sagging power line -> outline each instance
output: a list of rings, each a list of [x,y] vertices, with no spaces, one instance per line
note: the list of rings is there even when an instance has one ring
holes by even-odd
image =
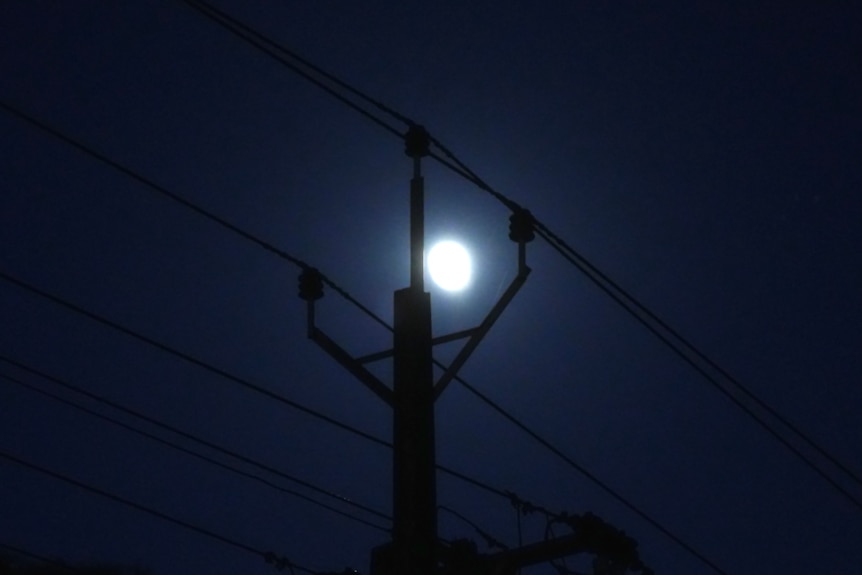
[[[790,442],[781,431],[729,392],[722,380],[779,422],[794,436],[807,445],[857,485],[862,487],[862,477],[788,418],[760,397],[605,274],[536,218],[536,227],[540,237],[584,274],[593,283],[645,327],[675,354],[692,367],[704,379],[795,457],[812,470],[831,487],[862,510],[862,502],[842,486],[824,469]],[[292,50],[264,35],[248,25],[203,0],[184,0],[192,8],[245,41],[266,55],[326,92],[341,103],[356,111],[399,138],[404,137],[393,125],[338,92],[339,88],[374,109],[409,127],[418,126],[417,122],[332,74],[315,65]],[[521,205],[492,187],[438,139],[431,136],[430,140],[441,152],[429,151],[429,156],[495,198],[513,213],[523,209]]]
[[[322,575],[321,572],[299,565],[282,556],[278,555],[271,551],[264,550],[204,527],[200,526],[144,504],[140,503],[61,473],[10,453],[0,450],[0,458],[36,473],[55,479],[111,501],[136,510],[190,531],[207,537],[212,540],[255,555],[272,565],[282,568],[288,568],[313,575]]]
[[[462,167],[463,174],[469,176],[473,173],[467,169],[464,165],[457,162],[456,163],[456,164]],[[506,201],[508,201],[507,206],[511,207],[513,205],[518,205],[516,204],[515,204],[509,200]],[[491,186],[488,186],[482,182],[484,185],[486,187],[482,189],[488,188],[485,190],[487,191],[492,191],[490,187]],[[543,236],[543,239],[546,239],[546,241],[549,241],[547,237]],[[846,468],[845,471],[852,474],[852,471],[848,471]],[[477,183],[482,180],[477,180],[477,181],[473,183]],[[854,476],[855,477],[856,477],[858,481],[858,477]],[[450,157],[455,157],[450,155]]]
[[[125,326],[60,297],[41,289],[0,270],[0,279],[76,313],[150,346],[221,377],[235,384],[304,413],[310,416],[382,446],[391,447],[390,443],[382,439],[313,409],[244,378],[213,365],[203,360]]]
[[[354,500],[329,491],[310,481],[299,478],[293,475],[190,433],[182,430],[116,402],[112,401],[17,361],[1,356],[0,360],[95,401],[181,437],[301,486],[314,492],[385,520],[392,520],[389,515]],[[150,440],[233,473],[243,476],[352,520],[381,531],[388,532],[388,528],[347,513],[342,510],[312,498],[304,494],[275,483],[259,475],[251,473],[169,440],[72,401],[28,383],[16,377],[0,372],[0,377],[18,386],[65,405],[85,414],[144,437]]]
[[[308,263],[267,241],[192,201],[180,194],[169,189],[137,171],[123,164],[63,131],[7,102],[0,100],[0,109],[35,128],[61,141],[91,158],[142,185],[149,190],[182,206],[249,242],[301,269],[313,269]],[[343,288],[325,275],[321,274],[322,281],[332,289],[371,318],[371,319],[389,329],[388,324],[377,315],[358,301]]]
[[[128,175],[158,192],[192,209],[198,213],[218,223],[229,230],[237,233],[244,238],[252,240],[259,245],[282,256],[282,257],[306,270],[313,269],[300,260],[259,239],[199,207],[178,195],[168,191],[149,180],[111,160],[105,156],[96,152],[52,128],[6,105],[4,108],[39,128],[60,138],[101,161]],[[351,302],[356,304],[380,323],[386,325],[382,320],[372,314],[358,302],[354,300]],[[335,289],[344,295],[344,291],[336,286]],[[510,207],[517,204],[509,203]]]
[[[1,279],[30,293],[52,302],[68,310],[88,318],[104,326],[124,334],[164,352],[184,360],[206,370],[226,378],[237,383],[241,382],[257,387],[241,377],[186,354],[164,343],[144,335],[63,298],[47,292],[0,270]],[[337,420],[285,397],[283,399],[286,404],[338,428],[378,445],[391,449],[392,443]],[[438,464],[438,470],[467,484],[504,499],[509,499],[509,492],[447,466]]]
[[[75,148],[103,164],[124,174],[155,192],[175,201],[202,216],[213,221],[242,238],[246,239],[304,270],[313,270],[325,284],[358,308],[387,330],[392,332],[392,327],[333,281],[303,261],[219,216],[210,212],[179,194],[166,189],[149,178],[115,160],[41,120],[36,118],[5,102],[0,101],[0,108],[17,118]],[[508,492],[495,487],[443,465],[438,464],[437,469],[444,473],[489,493],[505,498]],[[26,284],[22,283],[18,286],[35,293],[104,324],[101,320],[75,305],[36,290]],[[18,280],[0,271],[0,278],[15,284]],[[364,437],[380,444],[391,448],[389,443],[373,437]],[[112,322],[108,321],[107,326],[114,327]]]

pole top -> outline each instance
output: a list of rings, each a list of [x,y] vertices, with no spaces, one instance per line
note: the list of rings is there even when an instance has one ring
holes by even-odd
[[[404,137],[405,141],[405,153],[410,157],[416,159],[429,155],[430,137],[428,132],[423,126],[414,124],[410,126]]]

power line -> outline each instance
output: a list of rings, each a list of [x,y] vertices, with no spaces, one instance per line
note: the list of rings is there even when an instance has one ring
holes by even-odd
[[[730,383],[759,406],[773,416],[830,462],[843,471],[857,483],[862,485],[862,478],[833,455],[813,440],[797,426],[749,389],[672,327],[599,269],[540,221],[534,217],[534,223],[538,233],[546,242],[592,281],[596,285],[676,353],[699,372],[706,379],[729,398],[748,415],[764,426],[780,440],[779,436],[753,412],[743,406],[706,372],[697,366],[669,339],[661,335],[658,330],[636,313],[641,312],[651,321],[658,325],[698,358],[720,374]],[[434,141],[456,165],[443,161],[442,163],[481,189],[491,194],[507,207],[513,210],[521,208],[518,204],[495,190],[447,149],[435,139]]]
[[[39,388],[7,374],[0,373],[0,377],[19,386],[89,415],[147,438],[157,443],[209,463],[220,468],[256,481],[276,490],[283,492],[380,531],[389,532],[389,529],[350,514],[291,489],[285,488],[262,477],[242,470],[158,436]],[[312,490],[326,495],[347,504],[385,519],[392,519],[383,513],[321,488],[307,481],[302,480],[217,445],[171,427],[147,416],[142,416],[129,409],[114,403],[113,407],[140,417],[152,423],[255,466],[302,485]],[[83,392],[88,396],[107,404],[113,403],[88,392]],[[49,378],[56,382],[56,378]]]
[[[350,100],[302,68],[303,67],[394,118],[408,127],[418,126],[415,121],[329,72],[314,64],[291,49],[261,33],[243,22],[203,0],[182,0],[189,6],[314,85],[323,90],[338,101],[364,116],[402,140],[405,134]],[[430,156],[492,195],[513,211],[521,206],[495,190],[485,182],[442,143],[432,136],[431,141],[449,160],[438,154],[432,152]]]
[[[488,397],[459,376],[454,377],[463,387],[536,441],[603,491],[622,504],[700,561],[717,573],[726,574],[724,570],[691,545],[675,534],[657,520],[637,506],[582,465],[576,462],[559,449],[512,415]]]
[[[743,386],[644,306],[595,268],[579,255],[574,256],[561,245],[556,244],[556,236],[551,235],[543,225],[536,232],[544,239],[569,262],[585,274],[596,285],[678,356],[695,370],[718,391],[726,397],[764,430],[839,493],[862,511],[862,502],[840,484],[782,435],[777,430],[734,395],[688,354],[693,354],[699,359],[729,379],[733,385],[786,425],[790,425],[793,432],[815,448],[862,485],[857,476],[816,444],[812,440]],[[684,345],[682,349],[668,335]],[[599,274],[598,278],[593,276],[594,273]]]
[[[445,474],[446,474],[487,492],[502,497],[500,498],[509,499],[509,492],[495,487],[487,483],[467,475],[463,473],[443,465],[437,463],[437,469]]]
[[[59,386],[121,412],[204,446],[310,489],[346,504],[350,505],[384,519],[391,520],[390,516],[370,507],[362,505],[346,497],[333,493],[305,480],[299,478],[246,456],[171,425],[114,401],[110,400],[43,371],[4,355],[0,352],[0,360],[39,377],[47,380]]]
[[[270,45],[298,60],[304,65],[333,82],[409,125],[416,125],[412,121],[324,71],[221,11],[204,2],[186,0],[190,6],[278,60],[284,65],[324,90],[337,99],[400,137],[401,133],[343,97],[334,90],[315,79],[305,72],[264,48],[261,42]],[[454,164],[435,154],[431,154],[437,160],[466,178],[499,200],[510,209],[518,209],[519,205],[502,194],[498,193],[480,178],[444,146],[434,138],[434,143]],[[859,482],[859,477],[848,468],[805,435],[796,427],[757,397],[742,388],[752,398],[836,465]],[[764,422],[760,420],[753,412],[746,410],[771,432],[777,438],[805,461],[835,487],[859,505],[857,501],[784,440]],[[690,347],[699,356],[737,385],[742,386],[722,369],[700,353],[683,339],[683,343]],[[360,304],[360,308],[380,323],[390,329],[388,325]],[[329,284],[337,291],[359,306],[359,303],[334,284]],[[663,323],[648,310],[645,310],[653,319]],[[551,233],[543,225],[542,230]],[[564,248],[572,249],[563,242]],[[303,262],[293,261],[301,266]],[[673,332],[676,337],[682,339],[679,335]]]
[[[3,107],[8,111],[59,138],[82,150],[113,167],[117,168],[120,165],[98,153],[94,153],[93,151],[68,137],[40,122],[35,120],[29,116],[20,112],[4,103]],[[439,147],[444,150],[447,155],[455,161],[460,170],[459,172],[480,187],[498,199],[511,209],[517,208],[519,205],[495,191],[487,184],[483,181],[464,164],[458,160],[455,156],[444,147],[438,143]],[[151,187],[164,194],[165,190],[148,180],[137,175],[124,167],[120,166],[120,171],[129,174],[137,180]],[[240,235],[248,239],[252,239],[261,246],[269,249],[273,249],[280,251],[264,242],[258,240],[246,232],[240,230]],[[358,301],[351,300],[380,323],[390,329],[388,325],[365,308],[364,309]],[[220,223],[224,221],[216,216],[213,216],[208,212],[199,208],[194,210],[207,217],[214,217]],[[291,257],[291,261],[304,268],[308,268],[307,264]],[[179,202],[188,207],[195,206],[186,200],[183,199]],[[231,224],[224,226],[233,231],[237,231],[239,229]],[[435,156],[440,161],[452,168],[458,170],[441,158]],[[165,195],[173,199],[177,199],[177,195],[169,192]],[[493,489],[490,490],[499,494],[499,490]],[[125,331],[131,335],[138,337],[138,335]],[[224,376],[224,372],[218,370],[217,372]],[[375,441],[378,438],[368,437],[366,437]],[[0,272],[0,277],[7,275]],[[451,471],[444,468],[444,472],[451,472]],[[306,79],[310,79],[304,73],[303,75]],[[149,343],[153,343],[147,339],[143,339]],[[453,474],[458,478],[460,474]],[[198,363],[194,359],[192,363]],[[49,299],[55,299],[49,296]],[[229,375],[229,379],[233,379]],[[4,279],[9,279],[5,276]],[[345,295],[346,293],[339,292]],[[86,315],[91,315],[87,312]],[[113,324],[112,327],[117,327]],[[165,351],[170,351],[166,348]],[[469,482],[476,484],[472,481]]]
[[[856,473],[814,440],[785,416],[780,413],[702,351],[681,334],[595,266],[560,237],[555,234],[543,224],[536,222],[539,233],[552,247],[622,306],[631,314],[642,313],[672,337],[698,359],[717,372],[731,385],[784,425],[822,456],[844,472],[858,484],[862,486],[862,477]],[[721,388],[719,382],[702,371],[701,373],[714,387]],[[662,341],[677,354],[682,354],[670,341]],[[659,335],[644,322],[640,320],[648,329]],[[619,299],[612,294],[612,290],[621,296]],[[756,418],[755,414],[748,412],[749,417]],[[628,306],[620,300],[625,298]]]
[[[116,161],[45,123],[9,104],[4,101],[0,101],[0,108],[18,118],[62,141],[72,147],[138,182],[153,191],[176,202],[238,235],[258,245],[266,250],[303,269],[311,267],[302,260],[247,232],[223,218],[211,212],[178,194],[171,191],[150,179]]]
[[[669,333],[688,350],[724,377],[727,381],[784,425],[811,447],[861,486],[862,478],[804,432],[800,428],[755,394],[650,310],[603,273],[543,224],[536,219],[536,227],[544,233],[543,238],[559,251],[563,250],[579,260],[582,265],[574,264],[585,274],[587,269],[609,285],[639,310]],[[224,12],[201,0],[184,0],[192,7],[250,43],[342,102],[363,114],[368,113],[296,66],[285,61],[268,48],[273,48],[293,59],[347,91],[410,126],[417,125],[414,121],[307,60],[291,50],[267,37]],[[463,162],[439,140],[432,137],[431,142],[443,152],[444,157],[434,153],[430,154],[434,159],[491,195],[513,212],[522,208],[519,204],[493,188]],[[859,506],[859,502],[836,483],[800,452],[788,444],[784,439],[756,414],[745,407],[723,389],[717,381],[702,370],[698,369],[699,373],[726,395],[741,409],[837,489]],[[659,338],[669,347],[694,367],[693,363],[667,338]],[[392,127],[384,125],[388,130],[399,137],[404,136]],[[603,287],[591,275],[586,275],[610,295],[609,291]],[[629,313],[634,313],[618,299],[614,298],[617,303],[624,306]],[[657,335],[641,318],[637,319]]]
[[[19,555],[58,567],[66,570],[72,573],[80,573],[81,570],[62,561],[48,557],[8,544],[0,542],[0,548],[5,549]]]
[[[201,12],[206,11],[216,15],[220,19],[219,24],[225,27],[232,26],[242,30],[262,43],[271,47],[299,63],[303,66],[364,101],[408,126],[416,125],[413,120],[390,107],[379,100],[372,97],[368,94],[345,82],[333,74],[322,69],[297,53],[267,37],[223,11],[216,8],[204,0],[184,0],[190,5],[194,4],[193,8]],[[313,78],[292,67],[289,67],[313,83]],[[332,93],[333,97],[338,97],[337,93]],[[272,53],[265,51],[269,55],[275,57]],[[204,14],[208,17],[212,18],[211,14]]]
[[[272,473],[385,519],[392,519],[388,515],[344,497],[327,491],[309,482],[300,479],[172,426],[113,401],[69,383],[68,382],[0,354],[0,360],[30,373],[46,379],[62,387],[157,426]],[[389,529],[368,522],[310,498],[304,495],[272,483],[259,476],[245,472],[130,425],[25,382],[17,378],[1,372],[0,377],[17,385],[92,416],[222,468],[263,483],[273,488],[293,495],[376,529],[388,532]],[[521,500],[518,496],[509,491],[500,490],[441,466],[437,466],[440,470],[504,498]],[[453,509],[441,505],[437,508],[453,514],[471,525],[487,540],[502,548],[508,548]],[[531,505],[532,509],[539,510],[551,517],[558,516],[542,508]]]
[[[173,516],[153,508],[73,478],[66,475],[31,462],[9,453],[0,449],[0,458],[19,465],[30,470],[77,487],[83,490],[147,514],[235,548],[254,554],[270,563],[276,562],[288,565],[292,568],[313,575],[318,575],[318,572],[296,564],[285,558],[280,557],[271,552],[258,549],[253,546]]]
[[[268,396],[286,403],[291,406],[376,442],[389,446],[386,442],[343,424],[293,402],[212,366],[113,322],[14,278],[0,271],[0,278],[33,292],[106,325],[193,363]],[[221,224],[228,229],[280,255],[285,259],[304,268],[308,265],[217,217],[142,177],[102,155],[95,152],[42,123],[0,102],[0,106],[9,112],[27,121],[141,182],[201,214]],[[438,466],[441,471],[498,495],[505,497],[505,492],[443,466]],[[390,326],[361,305],[359,307],[391,331]],[[330,281],[326,282],[348,299],[357,304],[347,293]],[[378,529],[385,529],[370,523],[359,520]]]
[[[780,422],[826,459],[842,471],[858,484],[862,486],[862,478],[788,419],[755,394],[612,280],[598,269],[537,219],[536,226],[543,238],[562,254],[563,250],[580,261],[581,265],[573,263],[604,291],[633,315],[676,354],[680,356],[749,416],[831,485],[857,505],[862,507],[860,502],[793,446],[758,415],[743,405],[706,372],[696,366],[674,343],[660,334],[590,274],[595,274],[654,322],[669,333],[700,360],[722,375],[728,382]],[[222,11],[201,0],[186,0],[187,4],[242,38],[353,109],[368,117],[368,113],[307,73],[275,54],[271,49],[275,49],[352,94],[410,126],[417,125],[414,121],[310,62],[293,51],[267,37]],[[497,191],[473,171],[439,140],[432,137],[431,141],[443,154],[430,153],[432,158],[494,197],[513,212],[522,209],[518,203]],[[383,126],[399,137],[404,136],[389,125]],[[375,123],[381,123],[379,119],[371,118]]]
[[[692,367],[714,387],[731,400],[734,405],[740,409],[831,486],[862,510],[862,503],[780,434],[756,413],[741,402],[721,385],[713,376],[694,362],[676,343],[680,344],[691,354],[717,372],[734,387],[775,418],[823,457],[842,471],[858,485],[862,485],[862,478],[825,448],[816,442],[800,428],[758,396],[648,308],[601,271],[545,225],[534,217],[533,221],[539,235],[554,249],[583,273],[597,286],[676,354]],[[430,155],[451,170],[493,196],[513,212],[521,209],[519,204],[495,190],[437,140],[431,140],[443,151],[451,162],[434,154]],[[657,325],[675,339],[667,338],[655,325]]]
[[[588,268],[643,313],[669,333],[688,350],[720,374],[737,389],[779,421],[827,460],[841,470],[858,484],[862,486],[862,478],[788,419],[755,394],[666,323],[604,274],[542,223],[536,220],[536,227],[546,234],[542,237],[558,250],[563,249],[582,262],[584,267],[577,266],[584,274]],[[273,48],[293,59],[347,91],[410,126],[417,125],[414,121],[310,62],[293,51],[267,37],[220,10],[201,0],[186,0],[187,4],[242,38],[342,102],[363,114],[368,115],[365,111],[294,65],[285,61],[266,47]],[[496,190],[474,172],[439,140],[432,137],[431,141],[446,157],[431,152],[431,157],[491,195],[513,212],[522,208],[519,204]],[[702,370],[695,367],[707,380],[731,399],[734,403],[823,478],[858,506],[862,504],[845,490],[800,452],[793,447],[755,413],[745,407],[723,389],[717,381]],[[669,347],[694,367],[693,363],[669,340],[660,338]],[[383,126],[399,137],[404,136],[389,125]],[[655,331],[639,318],[656,336]],[[619,299],[613,298],[618,304],[624,305]],[[377,118],[371,118],[374,122],[381,123]],[[628,307],[624,306],[628,312],[633,313]]]
[[[442,151],[446,158],[432,152],[430,156],[453,172],[470,182],[496,199],[512,212],[514,213],[523,209],[518,203],[497,191],[473,171],[442,143],[437,138],[431,137],[431,141]]]
[[[33,286],[0,270],[0,279],[8,282],[74,312],[129,336],[158,349],[244,386],[276,400],[376,444],[391,449],[392,443],[360,430],[251,383],[239,377],[175,349],[163,343],[148,337],[88,310],[78,305]],[[506,499],[510,498],[508,492],[492,486],[487,483],[448,467],[438,464],[439,471]]]
[[[266,397],[274,400],[344,430],[380,445],[391,447],[391,443],[333,418],[252,382],[168,345],[84,308],[60,297],[49,293],[10,275],[0,270],[0,278],[18,287],[86,317],[103,325],[196,366],[218,375],[232,382]]]
[[[0,99],[0,109],[74,148],[103,164],[134,180],[154,192],[177,203],[246,240],[256,245],[303,270],[313,269],[308,263],[234,224],[177,193],[169,190],[151,179],[96,150],[90,146],[35,117]],[[331,288],[379,324],[391,331],[391,327],[386,322],[328,277],[321,273],[321,279]]]
[[[418,126],[415,121],[380,101],[311,62],[294,51],[270,38],[234,17],[203,0],[183,0],[187,5],[218,24],[301,77],[324,91],[337,100],[370,120],[402,140],[405,134],[350,100],[303,69],[300,65],[399,121],[409,127]],[[431,137],[431,142],[442,151],[449,160],[433,152],[429,155],[448,168],[469,180],[496,198],[513,211],[519,208],[518,204],[495,190],[485,182],[436,138]]]
[[[331,75],[284,47],[224,12],[203,1],[197,0],[184,0],[187,5],[261,51],[328,94],[389,132],[399,137],[404,136],[398,129],[340,94],[334,89],[316,78],[288,59],[292,59],[338,86],[349,91],[408,125],[414,124],[410,120]]]
[[[560,452],[545,442],[543,442],[545,445],[555,451],[558,455],[562,457],[582,473],[586,474],[589,477],[595,481],[595,478],[585,470],[567,458]],[[630,508],[631,508],[636,511],[640,515],[646,519],[651,521],[656,527],[658,527],[668,535],[672,535],[662,528],[648,517],[649,516],[646,516],[641,512],[635,508],[630,505],[632,504],[628,504]],[[507,416],[510,420],[517,424],[523,429],[538,439],[541,439],[533,433],[531,431],[515,420],[510,416],[503,411],[500,412]],[[499,199],[504,198],[504,196],[496,194],[489,186],[485,185],[485,189],[495,195]],[[308,267],[304,263],[292,257],[291,261],[302,267]],[[203,4],[203,5],[207,5],[205,3],[191,2],[186,2],[189,4],[193,7],[199,6]],[[319,87],[323,89],[327,89],[327,88],[320,84],[316,82],[312,78],[305,76],[311,81],[317,83]],[[467,385],[464,381],[459,379],[461,378],[456,378],[460,381],[469,389],[470,389],[475,392],[473,393],[478,393]],[[207,212],[198,210],[195,210],[209,217],[213,216]],[[141,180],[138,178],[139,180],[148,185],[153,186],[152,182],[150,182],[147,180]],[[228,229],[231,229],[236,232],[241,230],[236,229],[229,225],[227,225]],[[217,219],[215,220],[217,221],[223,225],[225,225],[226,222],[222,221],[224,220]],[[361,113],[364,113],[361,109],[357,108],[358,107],[350,106],[352,107]],[[326,90],[329,91],[333,95],[337,97],[339,97],[334,91]],[[610,492],[615,495],[619,500],[621,498],[612,491]],[[188,207],[193,207],[191,204],[187,203],[184,204]],[[350,103],[345,100],[342,99],[342,101],[349,105],[351,105]],[[393,130],[390,130],[399,135],[401,134]],[[106,159],[102,156],[98,158],[104,160]],[[511,202],[506,205],[512,206],[513,204]],[[116,169],[117,165],[116,164],[112,164]],[[294,67],[293,67],[294,71],[299,71]],[[129,172],[125,172],[129,175],[133,175]],[[608,486],[604,486],[606,490],[610,489],[606,487]],[[462,164],[461,166],[466,169],[466,167]],[[175,198],[176,200],[176,197],[172,195],[169,196]],[[164,194],[164,189],[160,189],[161,190]],[[677,540],[678,543],[682,543],[681,541]],[[449,155],[454,158],[455,157],[450,154]],[[213,9],[210,6],[210,9],[214,10],[216,9]],[[246,235],[247,239],[251,239],[247,236]],[[492,407],[495,404],[491,403]],[[690,551],[694,551],[690,548],[689,549]],[[236,34],[236,30],[231,30],[235,32]],[[480,395],[480,397],[484,397],[481,394]],[[268,247],[265,244],[264,247]],[[487,398],[483,398],[486,399],[487,402]],[[625,503],[625,500],[621,500],[624,501]],[[57,135],[56,132],[55,135]],[[703,559],[702,556],[701,559]]]
[[[714,387],[727,397],[739,408],[836,490],[862,509],[862,503],[789,442],[777,431],[753,411],[745,406],[706,371],[697,365],[676,343],[681,344],[689,352],[718,373],[734,387],[773,417],[858,484],[862,485],[861,477],[774,408],[738,380],[603,272],[540,221],[533,217],[538,234],[554,249],[583,273],[598,287],[675,353],[690,365]],[[488,193],[514,212],[522,208],[517,203],[494,189],[436,139],[431,139],[454,164],[434,154],[430,155],[448,168]],[[661,334],[655,324],[672,336],[674,341]]]

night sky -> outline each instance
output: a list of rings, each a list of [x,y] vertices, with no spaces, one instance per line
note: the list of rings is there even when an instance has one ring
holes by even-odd
[[[155,575],[275,573],[254,550],[271,550],[314,572],[355,568],[367,575],[371,548],[387,541],[387,520],[160,428],[153,419],[383,513],[391,514],[391,450],[240,384],[237,379],[389,442],[392,410],[306,337],[306,307],[297,295],[298,268],[267,245],[308,263],[390,325],[393,293],[409,284],[408,195],[412,166],[400,139],[181,2],[17,1],[0,3],[0,532],[0,544],[75,563],[98,562],[145,566]],[[544,225],[855,474],[862,477],[862,298],[862,9],[850,2],[331,2],[223,0],[218,7],[426,128],[496,190],[530,210]],[[862,557],[862,483],[839,470],[737,390],[731,394],[846,491],[842,495],[717,389],[732,385],[711,367],[712,383],[673,353],[540,237],[528,245],[529,280],[461,372],[465,380],[724,572],[742,575],[858,572]],[[595,513],[637,540],[642,560],[659,574],[718,572],[454,382],[436,403],[438,463],[553,512]],[[454,296],[431,285],[435,336],[479,324],[517,272],[517,247],[507,238],[510,210],[490,195],[431,158],[425,160],[427,239],[459,238],[475,258],[471,288]],[[474,539],[482,552],[495,552],[466,520],[511,547],[542,540],[548,523],[540,512],[520,516],[508,498],[442,473],[438,475],[440,537]],[[329,287],[317,305],[319,327],[356,356],[391,348],[391,333]],[[43,468],[220,535],[220,541],[87,491],[25,465]],[[250,479],[92,415],[107,416],[259,478]],[[137,180],[26,121],[12,109],[43,123],[148,181]],[[95,315],[212,367],[204,368],[93,319]],[[154,189],[170,192],[266,243],[256,243]],[[270,486],[259,479],[335,507],[352,519]],[[587,574],[589,557],[572,557],[566,567]],[[441,362],[455,355],[457,343],[434,349]],[[372,369],[389,383],[392,367],[383,360]],[[403,134],[404,123],[364,105]],[[557,574],[547,563],[524,573]]]

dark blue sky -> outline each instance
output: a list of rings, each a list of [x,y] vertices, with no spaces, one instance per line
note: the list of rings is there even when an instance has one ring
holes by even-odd
[[[339,2],[223,2],[218,6],[420,123],[499,191],[516,200],[749,388],[861,475],[862,259],[861,10],[850,3],[695,3]],[[3,111],[0,115],[0,272],[0,354],[389,514],[391,452],[68,311],[7,281],[15,277],[352,426],[389,439],[390,410],[305,337],[305,307],[295,294],[298,268]],[[402,142],[179,2],[89,3],[8,2],[0,6],[0,100],[50,125],[163,186],[316,267],[388,322],[392,317],[392,292],[407,285],[409,162]],[[862,562],[862,511],[793,456],[619,308],[543,241],[529,244],[531,278],[461,373],[467,380],[730,574],[850,573]],[[386,540],[386,534],[159,445],[2,379],[0,383],[0,450],[258,548],[274,550],[314,570],[367,569],[370,548]],[[148,565],[158,575],[274,572],[254,555],[139,513],[8,461],[0,460],[0,543],[64,559]],[[642,557],[657,573],[710,573],[706,566],[453,383],[437,404],[438,462],[552,510],[597,513],[638,540]],[[475,326],[516,271],[515,246],[507,239],[508,211],[497,201],[431,160],[426,165],[428,239],[458,236],[477,259],[476,280],[470,292],[453,296],[432,289],[436,335]],[[507,500],[441,474],[438,499],[508,544],[519,541],[516,513]],[[388,348],[390,335],[330,290],[319,304],[319,325],[356,355]],[[111,410],[0,360],[0,373],[114,416]],[[469,525],[441,511],[440,536],[478,538]],[[859,501],[862,488],[793,440]],[[524,543],[542,539],[546,523],[536,514],[522,518]],[[528,573],[556,573],[545,565]]]

